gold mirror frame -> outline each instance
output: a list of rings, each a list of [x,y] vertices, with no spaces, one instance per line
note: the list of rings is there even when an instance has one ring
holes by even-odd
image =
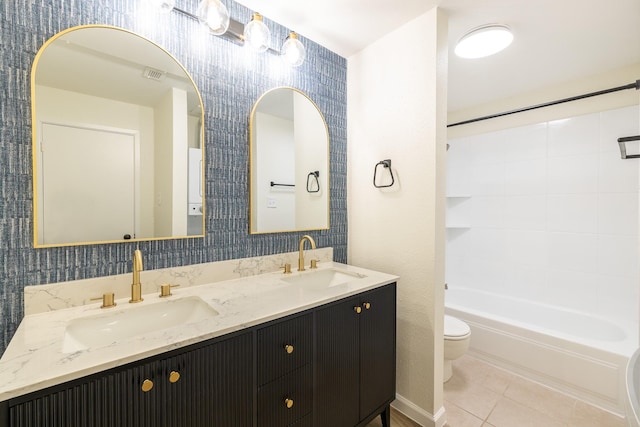
[[[117,27],[102,25],[83,25],[67,29],[55,35],[44,43],[36,55],[31,72],[32,137],[33,195],[34,229],[34,247],[50,247],[129,242],[157,240],[164,240],[182,238],[202,238],[205,234],[205,205],[206,195],[204,189],[204,161],[205,157],[204,128],[204,111],[202,97],[193,79],[189,73],[179,61],[159,45],[133,32]],[[158,140],[164,138],[166,144],[169,148],[164,149],[166,154],[175,142],[174,136],[168,137],[156,128],[156,121],[161,123],[162,119],[156,119],[154,112],[150,121],[153,131],[147,133],[148,135],[139,139],[147,138],[146,149],[151,150],[152,155],[146,158],[140,152],[140,145],[135,145],[133,156],[136,162],[133,168],[138,170],[133,173],[135,178],[132,186],[137,188],[133,191],[135,196],[134,203],[138,204],[134,208],[135,212],[133,221],[135,230],[138,234],[128,239],[124,238],[104,239],[95,240],[89,239],[57,243],[53,242],[43,243],[38,232],[42,221],[39,203],[41,196],[39,185],[42,180],[39,167],[40,147],[39,138],[42,138],[42,121],[39,121],[38,105],[42,105],[43,100],[38,96],[46,97],[44,93],[38,94],[37,81],[39,66],[47,62],[42,60],[46,51],[57,41],[63,41],[66,36],[74,32],[96,29],[104,32],[104,34],[113,35],[120,43],[109,43],[94,34],[85,33],[87,39],[92,39],[92,42],[98,41],[95,45],[85,44],[86,40],[80,41],[79,50],[87,51],[100,59],[111,58],[115,60],[115,66],[145,66],[141,63],[136,63],[130,58],[117,56],[117,52],[110,50],[124,45],[130,55],[135,51],[134,47],[140,49],[139,54],[151,63],[165,65],[167,81],[172,81],[173,85],[171,87],[173,96],[178,95],[173,102],[181,106],[181,115],[175,117],[174,110],[170,110],[170,116],[164,116],[173,118],[178,117],[182,122],[182,130],[189,134],[181,134],[185,140],[191,139],[192,143],[197,143],[196,147],[200,149],[201,158],[199,168],[192,178],[199,177],[199,190],[201,197],[201,205],[188,205],[188,187],[179,187],[175,192],[167,193],[171,198],[167,205],[173,203],[178,207],[180,202],[174,201],[174,199],[186,200],[183,211],[186,218],[178,218],[181,223],[179,227],[164,226],[162,221],[171,222],[165,218],[157,222],[158,215],[167,215],[163,213],[158,213],[159,210],[169,211],[171,208],[158,208],[160,197],[156,194],[156,189],[158,177],[167,175],[158,171],[166,171],[165,164],[159,164],[157,159],[170,158],[176,164],[183,164],[178,160],[185,160],[179,157],[188,158],[188,154],[180,151],[179,149],[175,150],[178,155],[174,156],[167,154],[163,156],[155,153],[160,150]],[[179,171],[184,173],[176,181],[172,178],[164,183],[167,189],[180,183],[186,183],[189,179],[188,172],[189,166],[176,166],[183,169]],[[77,124],[100,127],[105,125],[81,119],[70,120],[66,117],[63,121],[70,124],[69,128]],[[153,187],[150,198],[148,194],[143,194],[141,181],[145,179],[152,182],[146,185]],[[144,216],[140,207],[142,197],[146,197],[146,201],[150,200],[151,207],[142,206],[152,213]],[[153,162],[153,166],[147,163],[146,168],[154,170],[146,175],[139,171],[145,167],[144,160]],[[97,95],[87,92],[79,96],[86,97],[95,96],[97,100],[102,95]],[[151,83],[142,82],[135,80],[135,87],[141,87]],[[143,222],[148,229],[153,230],[153,234],[149,232],[142,234]],[[172,231],[176,228],[185,229],[185,234]],[[162,230],[158,231],[163,226],[171,231],[164,234]],[[87,227],[100,227],[102,223],[94,223]],[[117,209],[112,209],[105,217],[116,213]],[[69,74],[73,75],[73,67],[68,68]],[[122,42],[122,37],[129,38],[127,43]],[[153,221],[153,226],[146,225],[149,220]],[[183,143],[186,148],[190,147],[189,142]],[[184,189],[184,195],[178,195],[182,188]],[[74,110],[79,105],[85,106],[85,104],[74,104]],[[151,79],[153,75],[145,75],[146,79]],[[189,216],[188,209],[191,209],[194,213]],[[151,74],[155,68],[150,64]],[[113,92],[117,91],[117,87],[113,85]],[[118,100],[107,101],[115,104]],[[105,100],[110,95],[103,95]],[[71,36],[79,36],[78,32]],[[83,176],[74,178],[81,180]],[[62,104],[64,100],[56,101]],[[188,111],[191,105],[192,112]],[[94,192],[91,197],[97,196]],[[68,45],[70,41],[64,41]],[[65,91],[71,93],[71,89]],[[193,209],[199,209],[198,213]],[[190,225],[193,230],[189,231]],[[179,214],[175,207],[173,209]]]
[[[277,87],[262,94],[252,108],[249,126],[249,172],[249,234],[255,234],[323,230],[330,229],[330,140],[328,126],[322,113],[317,105],[307,94],[293,87]],[[292,135],[284,137],[294,146],[292,152],[288,152],[281,156],[283,148],[270,147],[271,161],[282,162],[271,169],[283,172],[286,162],[283,157],[293,158],[295,165],[292,172],[284,173],[289,178],[280,183],[276,177],[268,177],[258,172],[258,166],[266,161],[263,156],[265,149],[259,150],[257,114],[265,113],[264,109],[267,104],[268,114],[274,116],[277,120],[290,114],[286,120],[291,122]],[[269,227],[259,226],[260,214],[264,214],[267,208],[260,210],[259,205],[275,209],[280,207],[278,196],[290,198],[284,205],[290,211],[284,214],[290,218],[293,216],[294,227],[276,226]],[[283,103],[291,102],[291,112],[281,112],[281,106],[271,102],[278,96],[291,93],[292,99]],[[301,123],[300,116],[308,125],[295,128],[297,116],[297,125]],[[304,105],[300,108],[294,109],[294,103],[302,101]],[[317,212],[317,218],[308,218]],[[303,135],[299,134],[300,128],[304,130]],[[314,118],[312,112],[318,114]],[[291,200],[292,193],[296,197]]]

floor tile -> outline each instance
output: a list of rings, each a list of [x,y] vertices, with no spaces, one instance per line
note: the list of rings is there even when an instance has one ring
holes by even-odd
[[[447,417],[447,427],[481,427],[483,423],[483,420],[460,408],[454,404],[450,402],[445,401],[445,406]]]
[[[499,394],[503,394],[508,386],[517,376],[505,370],[495,367],[476,358],[466,355],[462,357],[455,361],[454,368],[457,376],[463,378],[468,382],[472,382],[477,384],[481,384],[487,388]]]
[[[627,425],[623,418],[608,412],[599,409],[581,401],[577,401],[571,418],[568,423],[568,427],[626,427]]]
[[[599,409],[584,402],[496,367],[470,355],[466,355],[454,362],[454,375],[444,386],[444,404],[448,420],[445,427],[627,427],[624,418]],[[373,423],[370,427],[378,426]]]
[[[500,398],[500,394],[494,392],[483,386],[470,382],[468,383],[460,379],[454,380],[453,378],[445,385],[444,396],[445,400],[449,401],[480,419],[485,420]],[[450,386],[448,383],[452,383]]]
[[[553,419],[566,423],[571,419],[576,400],[566,395],[536,383],[517,377],[508,387],[504,395],[512,400],[546,415]]]
[[[566,424],[556,420],[547,415],[507,398],[504,398],[499,401],[487,420],[492,425],[496,427],[566,427]]]

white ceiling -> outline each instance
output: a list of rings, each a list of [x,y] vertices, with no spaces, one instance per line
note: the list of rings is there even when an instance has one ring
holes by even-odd
[[[436,6],[446,11],[449,17],[449,111],[456,111],[500,99],[604,72],[640,62],[640,0],[613,0],[609,2],[597,0],[315,0],[237,0],[242,4],[347,58],[394,29]],[[456,58],[452,51],[455,42],[468,30],[486,23],[502,23],[511,27],[515,37],[513,44],[503,52],[488,58],[471,60]]]

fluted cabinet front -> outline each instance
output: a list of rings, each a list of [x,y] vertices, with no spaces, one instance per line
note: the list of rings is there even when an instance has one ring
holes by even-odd
[[[227,425],[248,427],[253,425],[253,390],[252,333],[241,335],[163,358],[129,365],[29,395],[26,400],[16,399],[10,402],[7,423],[10,427],[208,427]]]
[[[316,426],[348,427],[363,426],[377,416],[381,415],[383,427],[389,427],[389,405],[395,398],[395,348],[396,308],[396,284],[391,284],[362,294],[330,304],[316,311],[316,406],[314,412]]]

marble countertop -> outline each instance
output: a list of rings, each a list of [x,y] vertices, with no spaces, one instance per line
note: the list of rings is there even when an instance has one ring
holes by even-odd
[[[172,289],[173,296],[161,299],[158,294],[144,294],[144,301],[136,304],[128,304],[128,298],[115,301],[119,304],[109,309],[100,309],[101,302],[76,307],[29,315],[24,318],[0,361],[0,402],[5,400],[175,349],[240,330],[340,299],[396,281],[398,276],[333,262],[322,263],[317,270],[309,270],[285,275],[281,271],[185,288]],[[64,346],[66,326],[79,319],[122,313],[155,304],[170,304],[181,298],[198,297],[220,314],[190,323],[159,330],[91,348],[78,350]],[[332,287],[315,287],[289,283],[281,279],[313,274],[328,269],[335,269],[353,274],[360,277]]]

